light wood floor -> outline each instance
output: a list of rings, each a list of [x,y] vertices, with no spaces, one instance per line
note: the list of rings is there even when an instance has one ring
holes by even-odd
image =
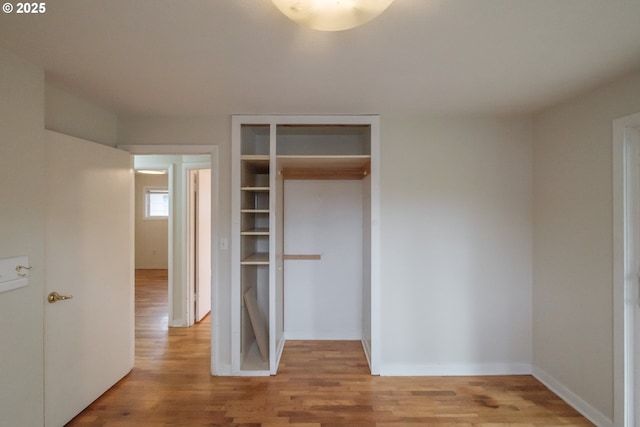
[[[591,424],[531,376],[469,377],[374,377],[369,375],[365,357],[358,342],[287,342],[277,376],[264,378],[212,377],[210,373],[210,324],[208,318],[195,327],[184,329],[167,328],[166,271],[145,270],[136,273],[136,363],[132,372],[68,424],[72,426],[95,426],[114,427],[137,426],[245,426],[353,427],[456,426],[586,426]]]

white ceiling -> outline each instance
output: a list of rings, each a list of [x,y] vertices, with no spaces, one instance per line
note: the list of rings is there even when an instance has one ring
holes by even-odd
[[[49,83],[88,98],[123,115],[199,115],[241,113],[315,113],[492,114],[533,112],[640,67],[640,0],[397,0],[379,17],[360,28],[342,32],[320,32],[300,27],[283,16],[269,0],[46,0],[47,11],[42,15],[0,14],[0,45],[45,68]]]

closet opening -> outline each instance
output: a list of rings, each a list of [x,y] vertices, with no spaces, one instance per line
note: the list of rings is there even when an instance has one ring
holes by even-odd
[[[364,221],[365,179],[370,173],[370,130],[368,126],[303,126],[281,125],[277,127],[277,170],[283,182],[282,206],[276,212],[282,212],[284,276],[284,333],[287,340],[361,340],[363,321]]]
[[[238,310],[235,317],[233,371],[241,375],[272,375],[277,373],[278,365],[286,340],[357,340],[362,342],[364,352],[372,368],[372,253],[372,212],[372,136],[378,139],[377,117],[336,117],[234,116],[234,159],[236,192],[238,257],[234,295]]]

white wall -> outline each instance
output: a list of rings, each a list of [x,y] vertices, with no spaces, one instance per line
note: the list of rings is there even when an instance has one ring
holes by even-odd
[[[110,146],[115,146],[117,141],[117,117],[116,113],[89,101],[47,84],[45,88],[45,128],[51,130]]]
[[[382,374],[467,374],[529,372],[531,359],[531,297],[532,287],[531,244],[531,126],[528,118],[442,118],[383,116],[381,120],[381,200]]]
[[[512,372],[529,371],[531,359],[531,128],[527,118],[466,118],[432,119],[421,117],[382,116],[382,219],[382,373],[428,373],[436,364],[438,372],[448,369],[452,372]],[[220,164],[220,237],[230,238],[230,115],[196,118],[120,118],[119,144],[218,144]],[[214,338],[219,350],[221,369],[230,369],[230,252],[220,250],[219,294],[213,296],[219,302],[220,335]]]
[[[560,389],[565,389],[597,417],[611,420],[613,415],[613,392],[612,209],[612,120],[640,111],[640,72],[538,114],[534,120],[534,229],[533,360],[538,376]]]
[[[0,424],[8,426],[43,426],[43,363],[44,243],[44,78],[42,70],[23,61],[0,48],[0,160],[0,254],[0,258],[28,254],[31,267],[29,286],[0,294]]]
[[[135,269],[168,269],[168,219],[145,219],[145,188],[164,188],[168,189],[168,175],[155,175],[135,174]]]

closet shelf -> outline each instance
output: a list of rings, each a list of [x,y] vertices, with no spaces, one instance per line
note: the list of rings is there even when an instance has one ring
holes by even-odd
[[[270,212],[269,209],[241,209],[241,213],[268,213]]]
[[[263,155],[241,155],[241,160],[244,161],[261,163],[265,162],[269,163],[270,156],[267,154]]]
[[[362,166],[370,162],[370,155],[277,155],[278,166],[283,167],[293,166],[298,167],[314,166],[319,167],[353,167]]]
[[[268,265],[269,263],[269,254],[267,253],[254,253],[243,259],[241,262],[242,265]]]
[[[252,228],[254,229],[250,229],[242,231],[241,230],[241,235],[246,235],[251,236],[249,235],[260,236],[268,236],[269,234],[269,228]]]
[[[321,260],[321,255],[319,254],[284,254],[283,256],[283,260]]]
[[[362,179],[370,173],[370,155],[279,155],[277,158],[277,167],[285,179]]]
[[[270,187],[266,186],[246,186],[241,188],[242,191],[255,192],[268,192],[270,189]]]

